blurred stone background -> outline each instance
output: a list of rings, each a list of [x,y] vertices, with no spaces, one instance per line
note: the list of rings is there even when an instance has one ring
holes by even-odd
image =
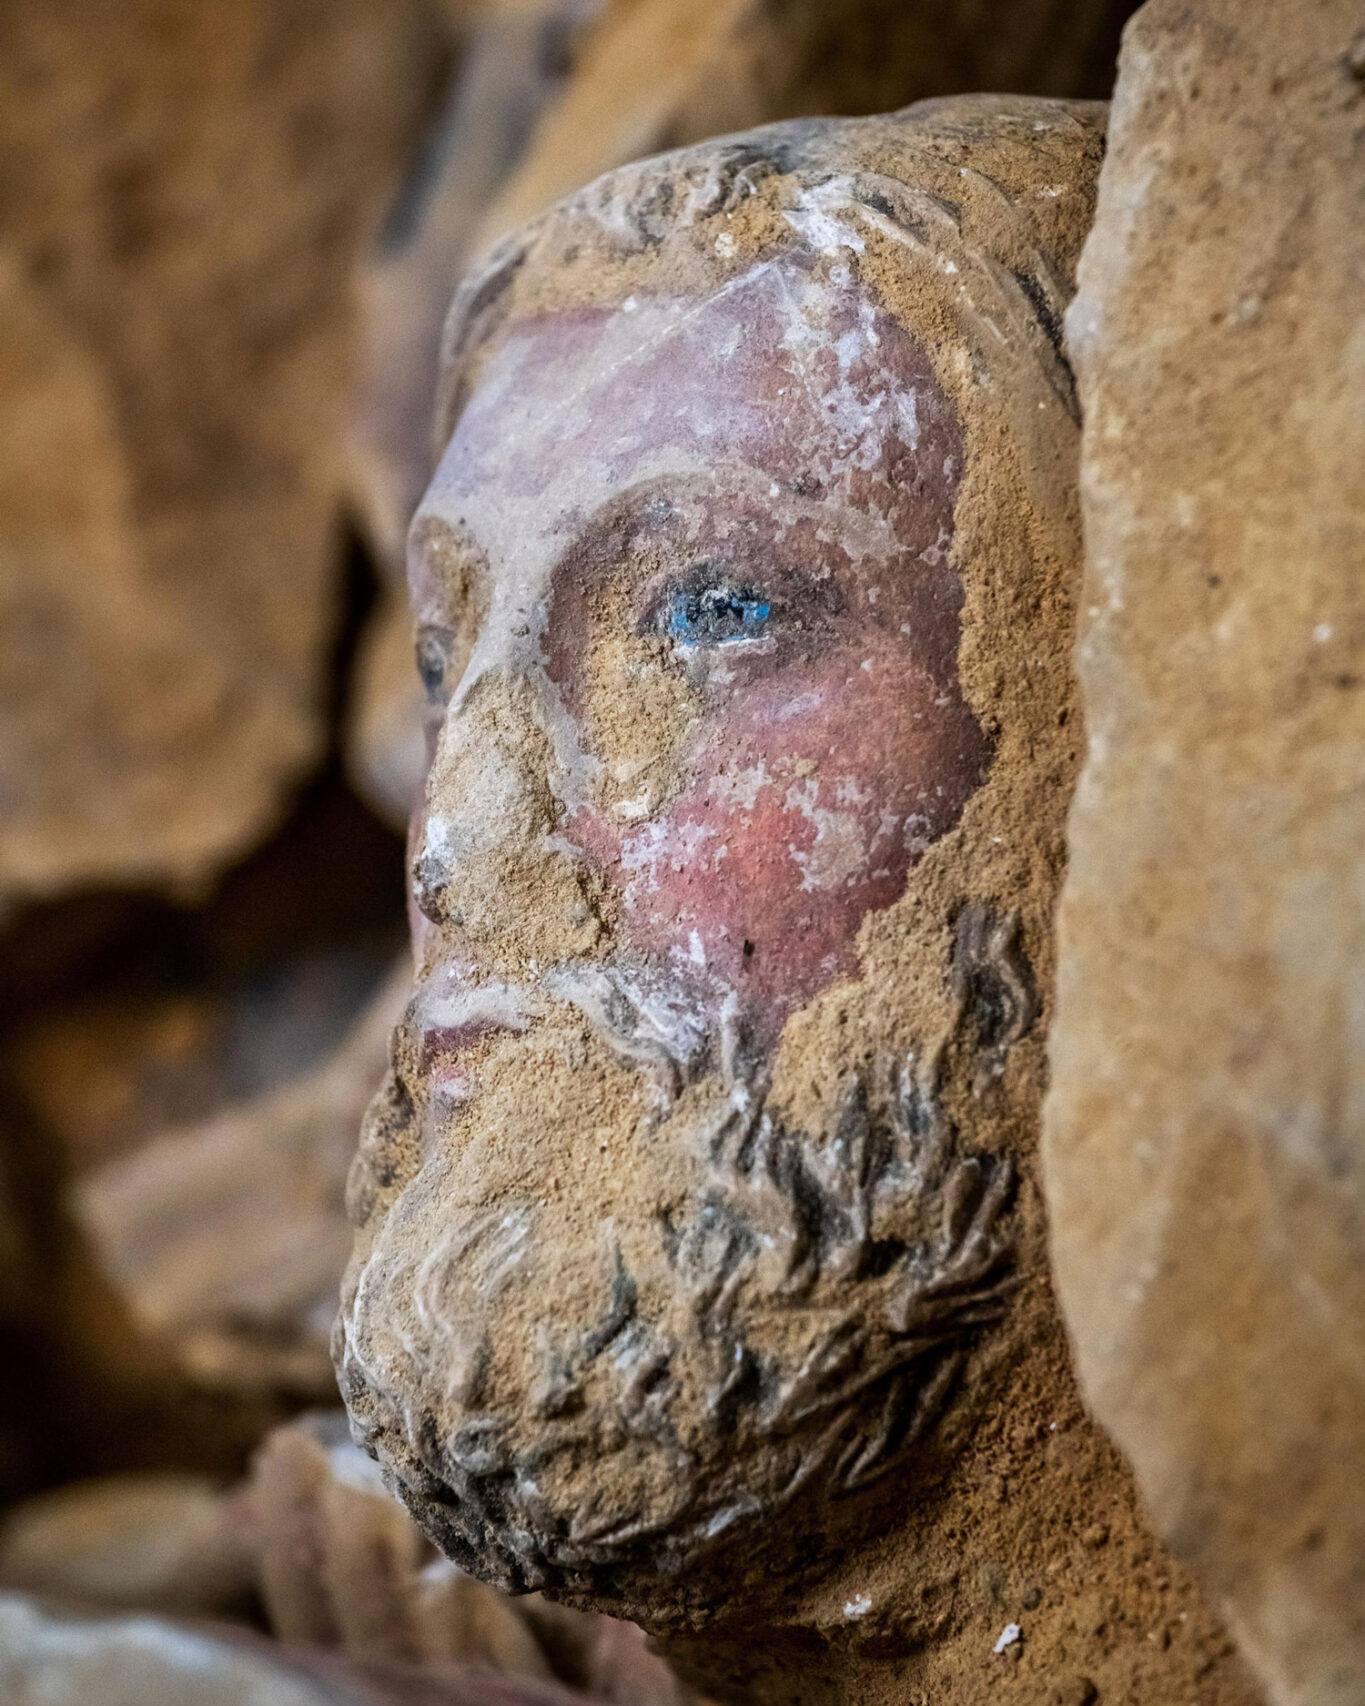
[[[496,1597],[431,1556],[339,1427],[326,1344],[346,1241],[340,1187],[404,988],[403,825],[422,769],[401,562],[406,519],[428,473],[427,424],[440,319],[465,259],[514,223],[621,160],[800,112],[871,112],[967,89],[1106,96],[1126,12],[1118,0],[273,0],[12,0],[0,10],[0,1350],[1,1681],[54,1675],[78,1692],[97,1661],[102,1700],[175,1700],[551,1702],[576,1689],[621,1702],[670,1702],[677,1690],[634,1631]],[[191,1661],[156,1617],[221,1618]]]

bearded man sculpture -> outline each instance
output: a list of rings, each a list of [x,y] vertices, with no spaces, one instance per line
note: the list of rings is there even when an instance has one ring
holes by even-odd
[[[428,1532],[458,1564],[513,1591],[538,1590],[643,1622],[713,1694],[763,1700],[990,1699],[1038,1666],[1122,1684],[1138,1700],[1244,1699],[1209,1619],[1141,1528],[1124,1474],[1079,1410],[1049,1289],[1034,1159],[1064,814],[1076,755],[1068,655],[1077,564],[1075,395],[1059,332],[1102,146],[1102,108],[985,98],[928,104],[885,119],[783,124],[614,172],[505,244],[459,291],[446,334],[438,469],[412,528],[411,579],[433,754],[411,852],[418,983],[351,1177],[357,1241],[337,1329],[337,1365],[355,1428]],[[1110,1583],[1133,1626],[1076,1616],[1077,1593]],[[1108,1544],[1077,1552],[1098,1521]]]

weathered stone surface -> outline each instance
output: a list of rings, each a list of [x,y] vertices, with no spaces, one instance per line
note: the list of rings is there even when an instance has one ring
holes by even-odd
[[[1365,101],[1359,7],[1341,0],[1296,9],[1214,0],[1202,7],[1152,0],[1127,33],[1098,210],[1068,322],[1085,408],[1083,471],[1088,570],[1079,653],[1091,747],[1072,816],[1046,1158],[1056,1272],[1090,1401],[1130,1456],[1156,1522],[1220,1597],[1274,1701],[1339,1706],[1365,1698],[1365,625],[1365,335]]]
[[[114,11],[64,1],[11,10],[0,68],[0,226],[5,230],[0,375],[0,896],[42,895],[81,883],[201,879],[258,836],[320,746],[323,667],[336,611],[336,524],[342,490],[353,333],[353,276],[425,97],[436,23],[419,0],[232,5],[142,0]]]

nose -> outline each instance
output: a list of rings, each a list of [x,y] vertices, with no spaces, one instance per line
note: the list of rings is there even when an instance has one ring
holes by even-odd
[[[428,777],[412,862],[413,899],[447,946],[474,953],[485,970],[525,971],[528,960],[546,963],[590,953],[601,935],[601,916],[593,878],[582,858],[556,833],[564,810],[555,788],[555,760],[533,682],[526,672],[508,666],[484,671],[474,683],[465,685],[446,715]]]

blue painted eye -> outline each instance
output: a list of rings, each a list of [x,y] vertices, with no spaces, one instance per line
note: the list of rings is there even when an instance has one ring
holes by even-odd
[[[771,601],[752,590],[724,585],[708,585],[698,589],[677,589],[666,608],[665,629],[670,637],[684,645],[715,645],[759,636],[771,615]]]

